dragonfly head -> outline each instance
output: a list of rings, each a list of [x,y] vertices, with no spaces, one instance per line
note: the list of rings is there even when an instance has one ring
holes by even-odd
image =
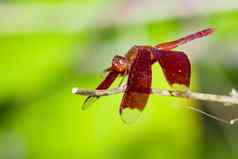
[[[117,55],[115,56],[114,57],[112,61],[112,69],[118,72],[125,72],[126,68],[127,70],[128,65],[128,61],[125,57]]]

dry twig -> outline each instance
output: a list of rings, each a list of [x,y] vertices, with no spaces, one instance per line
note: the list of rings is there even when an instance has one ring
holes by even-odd
[[[238,104],[238,99],[237,94],[238,94],[233,88],[230,94],[230,96],[219,95],[204,93],[193,92],[189,90],[187,91],[179,91],[163,89],[152,89],[151,93],[156,94],[162,96],[168,96],[185,98],[189,99],[206,101],[223,103],[224,104],[227,106],[228,105],[234,104]],[[76,95],[91,96],[107,96],[116,94],[124,92],[126,87],[125,85],[122,86],[117,88],[106,90],[94,90],[79,88],[74,88],[72,89],[72,93]]]
[[[222,103],[226,106],[229,106],[233,104],[238,104],[238,92],[234,89],[231,91],[229,96],[204,93],[193,92],[189,90],[185,91],[179,91],[163,89],[152,89],[151,92],[152,94],[156,94],[160,96],[167,96],[185,98],[195,100],[206,101]],[[117,88],[105,90],[95,90],[80,88],[74,88],[72,89],[72,93],[76,95],[91,96],[107,96],[121,93],[125,91],[126,87],[126,85],[122,85],[122,86]],[[217,117],[207,113],[195,108],[189,107],[190,110],[196,111],[212,118],[231,125],[238,121],[238,119],[233,119],[229,121],[226,121]]]

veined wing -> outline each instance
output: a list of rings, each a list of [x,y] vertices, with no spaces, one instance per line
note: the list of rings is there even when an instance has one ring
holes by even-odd
[[[120,106],[120,112],[122,119],[125,123],[131,123],[135,121],[139,116],[140,112],[142,112],[148,100],[151,90],[151,83],[152,79],[151,64],[152,64],[151,59],[151,52],[143,48],[138,48],[138,53],[135,58],[133,62],[129,71],[127,86]]]
[[[104,80],[100,83],[96,89],[97,90],[101,90],[108,89],[118,76],[119,74],[120,73],[113,70],[111,70],[107,75]],[[84,110],[88,108],[93,103],[100,98],[98,97],[100,96],[88,96],[85,100],[82,106],[83,111]]]
[[[187,56],[187,55],[182,52],[176,51],[170,51],[162,50],[158,50],[156,53],[156,57],[159,62],[161,66],[166,79],[170,85],[176,89],[181,89],[183,90],[188,88],[190,84],[191,70],[191,65]]]

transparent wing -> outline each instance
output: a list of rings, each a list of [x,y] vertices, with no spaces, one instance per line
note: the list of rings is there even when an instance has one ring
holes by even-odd
[[[88,96],[85,100],[82,106],[82,110],[86,110],[88,108],[95,102],[99,99],[99,96]]]

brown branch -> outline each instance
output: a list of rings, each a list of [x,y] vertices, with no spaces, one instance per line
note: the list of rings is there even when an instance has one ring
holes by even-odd
[[[228,106],[234,104],[238,104],[238,92],[234,89],[232,89],[229,96],[219,95],[204,93],[193,92],[189,90],[185,91],[179,91],[163,89],[153,89],[152,88],[151,93],[156,94],[161,96],[165,96],[178,97],[196,100],[206,101],[222,103],[226,106]],[[107,96],[121,93],[125,91],[126,87],[126,85],[122,85],[122,86],[117,88],[106,90],[94,90],[79,88],[74,88],[72,89],[72,93],[76,95],[91,96]],[[232,125],[238,122],[238,118],[232,119],[228,121],[205,112],[201,110],[194,107],[187,106],[183,108],[186,108],[195,111],[214,119],[224,123]]]
[[[156,94],[162,96],[168,96],[185,98],[189,99],[205,101],[216,102],[222,103],[227,106],[230,105],[234,104],[238,104],[238,93],[233,88],[230,94],[230,96],[219,95],[204,93],[193,92],[189,90],[187,91],[179,91],[163,89],[152,89],[151,93]],[[126,86],[124,85],[122,86],[117,88],[106,90],[94,90],[79,88],[74,88],[72,89],[72,93],[76,95],[91,96],[107,96],[121,93],[125,91]]]

